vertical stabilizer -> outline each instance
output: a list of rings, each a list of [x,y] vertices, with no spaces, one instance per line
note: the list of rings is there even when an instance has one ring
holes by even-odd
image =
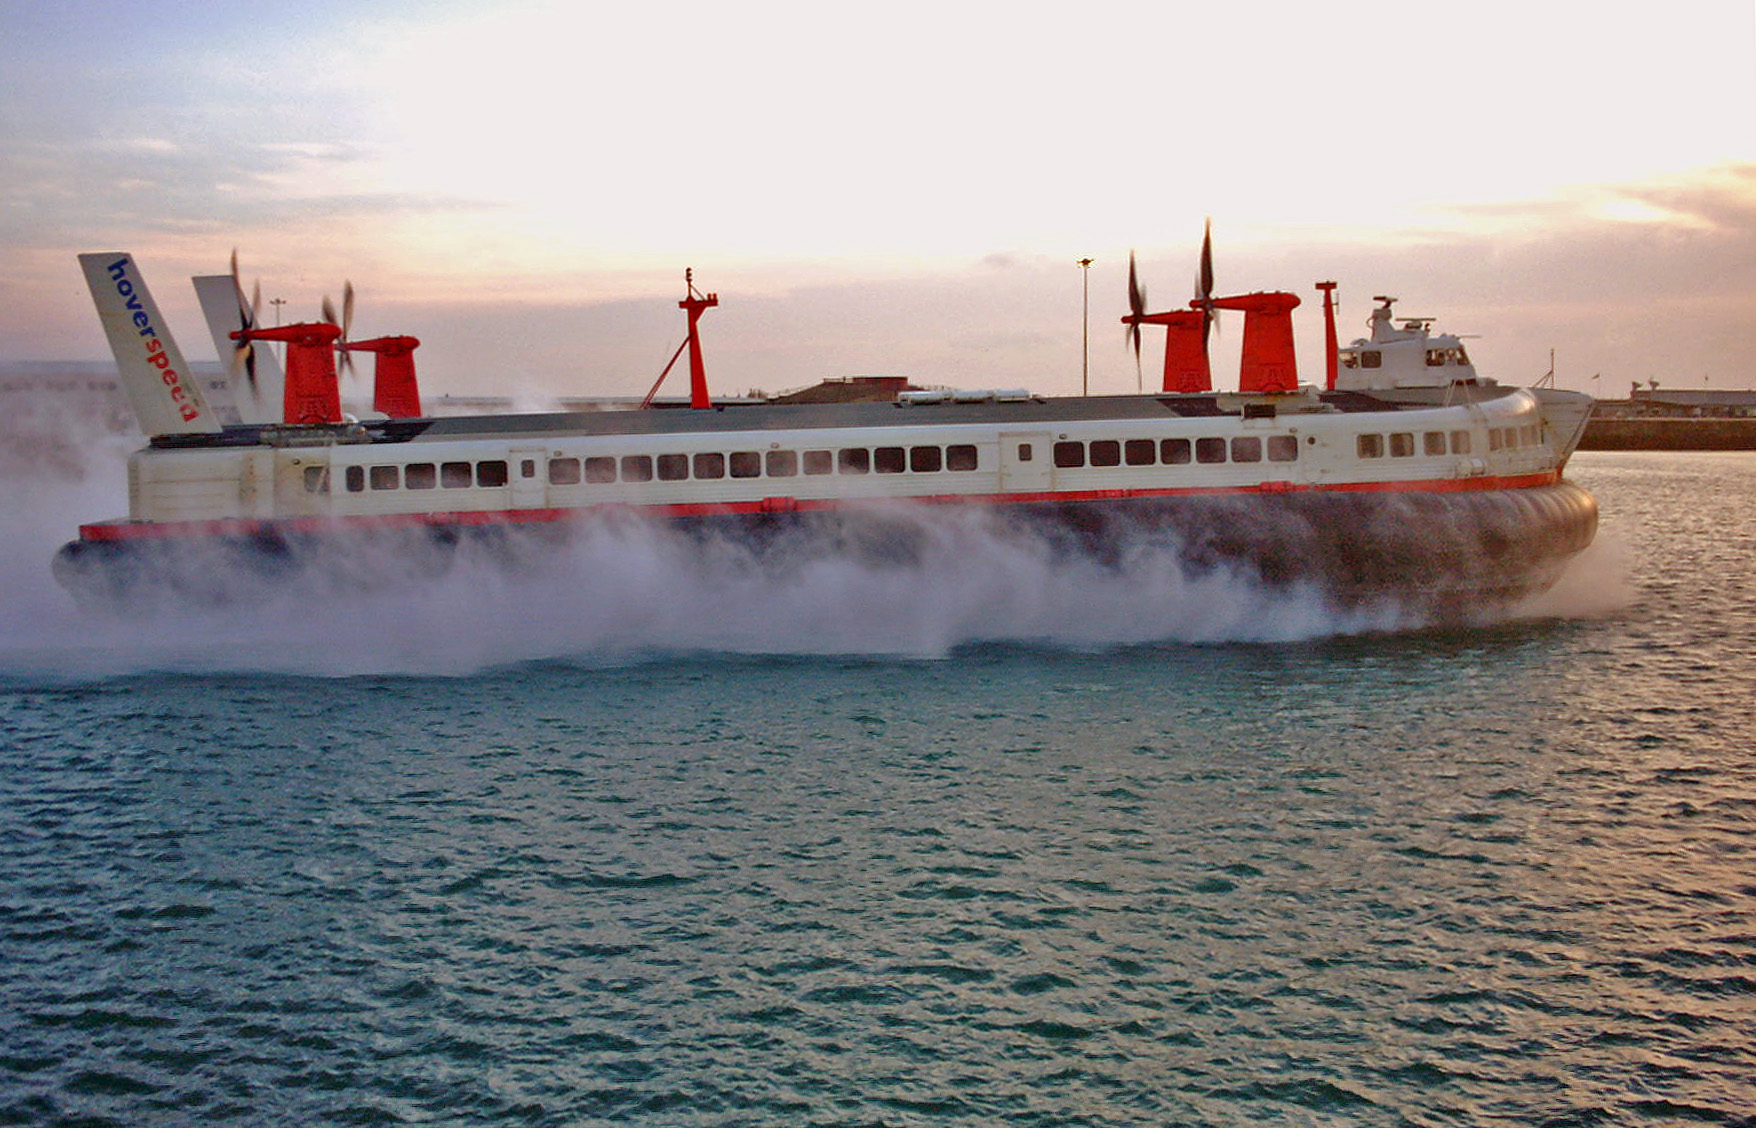
[[[285,381],[281,366],[270,348],[253,349],[245,367],[233,362],[240,343],[229,337],[233,331],[251,328],[250,317],[232,275],[193,276],[192,281],[220,361],[225,368],[241,420],[246,423],[281,423]]]
[[[130,254],[120,252],[80,254],[78,258],[118,367],[119,375],[143,432],[148,435],[204,433],[220,433],[222,426],[180,353]]]

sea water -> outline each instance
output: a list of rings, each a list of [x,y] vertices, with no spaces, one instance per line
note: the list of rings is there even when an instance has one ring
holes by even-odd
[[[428,590],[319,592],[219,614],[169,606],[128,620],[78,614],[47,579],[46,558],[77,522],[119,510],[113,476],[64,474],[7,491],[0,619],[0,1124],[1379,1125],[1756,1124],[1756,609],[1751,602],[1756,455],[1583,454],[1569,471],[1602,505],[1600,540],[1545,599],[1473,630],[1433,630],[1384,611],[1340,616],[1297,592],[1267,593],[1225,576],[1190,582],[1160,560],[1090,571],[1013,553],[954,524],[913,570],[819,563],[778,580],[732,557],[692,572],[648,533],[620,529],[538,576],[463,568]]]

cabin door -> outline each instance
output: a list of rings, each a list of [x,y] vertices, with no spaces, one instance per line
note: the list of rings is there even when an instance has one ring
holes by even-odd
[[[999,470],[1000,490],[1004,493],[1046,492],[1052,488],[1052,435],[1047,432],[1002,432],[999,437]]]
[[[509,456],[510,508],[516,510],[545,508],[546,503],[546,488],[547,476],[545,447],[513,447]]]

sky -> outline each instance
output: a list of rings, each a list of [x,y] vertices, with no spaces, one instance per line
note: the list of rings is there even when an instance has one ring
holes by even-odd
[[[929,385],[1073,391],[1133,391],[1139,378],[1120,323],[1132,250],[1154,309],[1182,305],[1191,296],[1203,223],[1211,217],[1219,291],[1293,290],[1306,300],[1297,317],[1304,377],[1322,377],[1319,279],[1340,282],[1342,340],[1359,335],[1377,293],[1469,341],[1482,374],[1525,383],[1554,366],[1559,384],[1609,397],[1651,378],[1671,387],[1756,387],[1756,0],[1359,2],[1001,4],[982,2],[604,4],[534,0],[310,0],[302,4],[0,0],[0,362],[104,359],[108,354],[74,257],[82,251],[131,250],[191,360],[212,358],[187,277],[224,271],[232,251],[285,320],[307,319],[349,279],[359,294],[354,336],[412,332],[426,391],[522,396],[642,394],[683,338],[683,270],[722,301],[701,323],[710,381],[718,393],[797,388],[827,377],[895,373]],[[1234,383],[1240,324],[1224,323],[1216,349],[1216,383]],[[1157,343],[1148,332],[1144,378],[1151,387]]]

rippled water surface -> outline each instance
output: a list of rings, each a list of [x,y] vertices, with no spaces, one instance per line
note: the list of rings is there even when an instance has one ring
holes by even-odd
[[[323,631],[259,622],[110,628],[52,604],[33,543],[0,551],[25,600],[0,619],[0,1124],[124,1124],[1203,1125],[1756,1124],[1756,612],[1751,603],[1756,455],[1581,455],[1572,471],[1603,506],[1601,541],[1548,601],[1523,617],[1470,632],[1377,632],[1236,592],[1196,591],[1154,638],[1110,603],[1081,623],[1079,592],[1042,591],[1049,615],[936,636],[903,589],[849,595],[886,657],[846,657],[862,623],[738,587],[758,605],[726,609],[749,646],[675,630],[714,608],[619,577],[631,592],[598,636],[568,638],[533,619],[533,650],[485,618],[401,604],[308,609]],[[684,607],[640,646],[666,598]]]

